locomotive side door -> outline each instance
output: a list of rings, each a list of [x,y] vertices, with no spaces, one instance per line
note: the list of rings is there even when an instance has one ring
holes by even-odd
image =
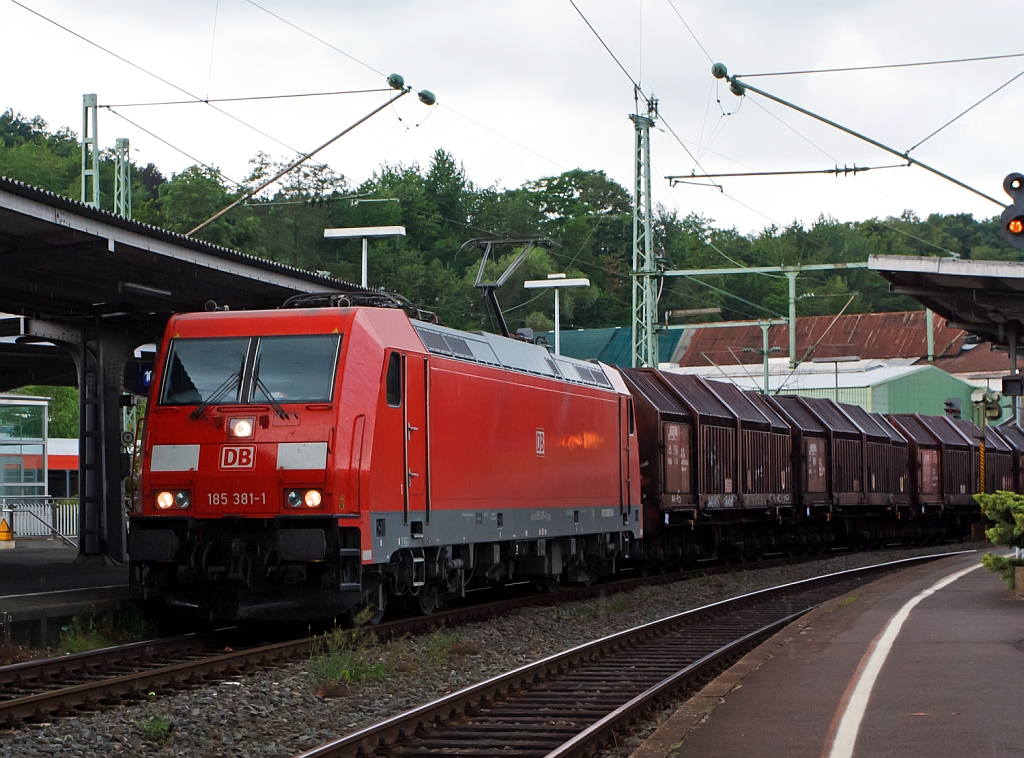
[[[426,524],[430,522],[429,497],[428,404],[428,391],[429,373],[427,356],[406,353],[403,357],[404,367],[404,401],[403,405],[405,477],[405,510],[406,522],[410,517],[410,512],[414,514],[423,513]]]

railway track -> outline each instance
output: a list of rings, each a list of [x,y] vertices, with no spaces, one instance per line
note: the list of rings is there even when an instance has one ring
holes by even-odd
[[[0,667],[0,728],[11,728],[30,723],[40,723],[144,700],[240,674],[284,665],[307,658],[315,638],[304,638],[250,648],[225,651],[225,637],[205,635],[188,635],[122,646],[96,651]],[[830,557],[826,556],[785,558],[733,566],[711,566],[688,572],[632,578],[588,587],[567,588],[548,594],[537,594],[442,610],[431,615],[398,619],[370,627],[377,636],[390,637],[454,626],[499,615],[518,608],[576,601],[653,585],[682,581],[701,575],[776,567]]]
[[[300,754],[297,758],[352,758],[382,751],[392,758],[424,758],[438,754],[485,758],[500,756],[544,756],[562,758],[591,755],[617,732],[642,718],[658,704],[701,685],[784,626],[821,603],[844,594],[887,573],[959,552],[914,558],[826,575],[756,592],[675,615],[580,646],[462,690]]]

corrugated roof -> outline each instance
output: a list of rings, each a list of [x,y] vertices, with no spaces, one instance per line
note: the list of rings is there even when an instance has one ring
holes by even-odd
[[[972,346],[966,345],[957,354],[939,357],[934,360],[934,365],[952,374],[1004,374],[1010,371],[1009,357],[1006,351],[995,352],[991,342],[983,342]],[[918,361],[918,363],[927,362],[926,358]]]
[[[795,372],[786,371],[777,373],[773,372],[769,376],[771,392],[795,392],[801,390],[838,388],[854,388],[871,387],[900,379],[920,372],[941,370],[930,365],[910,366],[885,366],[879,365],[868,370],[846,371],[841,365],[838,376],[833,371]],[[715,373],[701,371],[701,375],[711,379],[727,379],[742,389],[761,390],[763,383],[763,374],[752,369],[742,374],[734,371],[734,367],[723,366]],[[691,373],[686,369],[667,369],[671,373]],[[950,377],[954,381],[961,381],[954,377]]]
[[[812,346],[814,358],[856,355],[864,359],[917,358],[927,355],[925,311],[830,316],[803,317],[797,318],[797,358],[801,360]],[[681,366],[705,366],[713,364],[761,363],[762,331],[759,326],[729,327],[683,330],[686,337],[680,344],[679,354],[671,358]],[[967,334],[963,330],[946,327],[944,318],[933,316],[935,356],[957,355]],[[778,347],[783,354],[788,354],[788,325],[776,325],[769,328],[769,347]],[[747,347],[757,352],[743,353]]]

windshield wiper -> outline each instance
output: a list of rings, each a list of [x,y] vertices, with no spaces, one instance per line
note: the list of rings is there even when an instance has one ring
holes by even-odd
[[[200,403],[193,411],[190,415],[191,420],[198,420],[209,407],[223,399],[227,393],[236,387],[240,379],[240,374],[236,372],[228,377],[208,398]]]
[[[283,420],[287,420],[289,415],[284,409],[282,405],[274,398],[270,391],[260,378],[257,375],[256,380],[256,387],[261,390],[269,403],[277,415]]]

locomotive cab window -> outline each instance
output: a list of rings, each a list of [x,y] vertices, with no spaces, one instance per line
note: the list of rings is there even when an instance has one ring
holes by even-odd
[[[331,402],[333,395],[335,370],[340,341],[340,334],[324,335],[298,335],[263,337],[259,340],[252,376],[250,402],[256,403],[273,401],[291,403]]]
[[[389,359],[386,376],[386,396],[387,402],[390,407],[399,407],[401,404],[402,390],[401,373],[401,357],[399,353],[392,352]]]
[[[166,405],[196,405],[207,401],[231,403],[238,403],[242,374],[250,343],[250,338],[200,338],[182,339],[172,340],[168,356],[160,399],[160,403]]]

